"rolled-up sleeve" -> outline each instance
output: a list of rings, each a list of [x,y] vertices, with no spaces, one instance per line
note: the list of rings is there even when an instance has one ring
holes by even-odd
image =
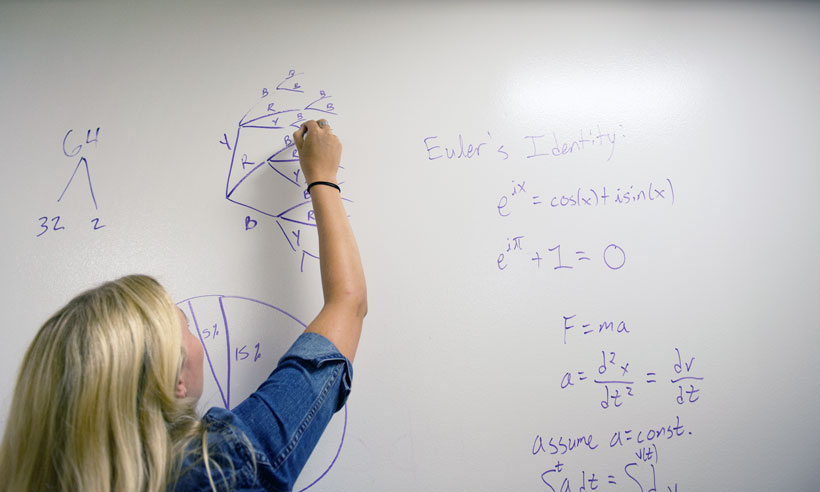
[[[282,490],[290,490],[334,413],[343,407],[351,389],[352,367],[350,363],[327,338],[315,333],[303,333],[280,360],[277,366],[264,383],[232,412],[239,421],[235,423],[248,437],[257,456],[257,477],[262,484]]]

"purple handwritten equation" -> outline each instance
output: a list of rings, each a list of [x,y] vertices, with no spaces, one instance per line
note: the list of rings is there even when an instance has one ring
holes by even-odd
[[[570,209],[623,208],[633,208],[641,206],[658,206],[665,205],[670,207],[675,204],[675,188],[671,178],[663,178],[659,180],[648,180],[643,183],[632,183],[616,185],[585,185],[563,190],[554,190],[546,192],[535,190],[532,184],[528,185],[526,180],[514,180],[510,187],[511,191],[499,196],[496,206],[497,215],[503,218],[512,216],[514,212],[528,208],[539,209],[545,211],[557,211]]]
[[[585,185],[566,190],[543,191],[534,183],[523,179],[513,180],[504,193],[500,194],[494,204],[495,216],[500,222],[515,222],[523,217],[531,222],[538,219],[549,220],[548,214],[571,209],[589,210],[605,208],[634,209],[640,207],[675,206],[675,188],[671,177],[660,180],[648,180],[644,183],[615,185]],[[497,271],[506,271],[514,262],[521,266],[529,264],[533,269],[573,270],[587,263],[602,263],[610,270],[621,270],[627,263],[627,253],[621,245],[606,240],[605,245],[592,248],[584,244],[563,244],[557,241],[546,244],[534,244],[517,228],[516,233],[507,237],[495,259]]]
[[[678,492],[681,484],[664,469],[662,458],[681,442],[690,440],[693,432],[681,422],[681,414],[671,419],[650,425],[626,426],[601,435],[587,432],[553,432],[535,434],[530,452],[533,457],[541,457],[543,461],[535,465],[540,475],[540,483],[548,490],[565,492],[598,490],[616,492],[620,490]],[[647,364],[635,357],[640,354],[621,350],[597,349],[592,351],[588,364],[574,367],[554,379],[565,406],[580,391],[594,389],[600,392],[595,406],[612,416],[622,415],[620,408],[633,406],[632,400],[661,399],[685,415],[701,406],[702,386],[705,380],[701,365],[687,349],[676,347],[662,354],[661,362]],[[636,341],[640,336],[642,328],[620,317],[593,318],[583,314],[563,314],[561,323],[551,323],[550,331],[559,328],[563,342],[559,347],[617,339],[621,344]],[[604,454],[611,455],[594,461],[607,464],[603,466],[585,464],[591,457]]]
[[[536,248],[528,247],[527,237],[523,235],[514,235],[509,237],[496,258],[496,267],[498,271],[506,271],[513,262],[523,266],[529,264],[533,269],[546,271],[571,270],[593,263],[605,265],[608,270],[620,270],[626,263],[626,253],[621,246],[611,243],[594,251],[587,248],[581,249],[564,246],[562,256],[562,243],[553,243],[552,247]]]
[[[570,334],[577,337],[597,336],[606,335],[626,336],[630,333],[630,329],[625,320],[611,320],[597,321],[593,322],[586,319],[580,318],[575,314],[568,316],[563,316],[564,323],[563,328],[563,344],[566,345]]]
[[[291,136],[306,120],[324,118],[333,123],[338,111],[335,101],[330,93],[323,89],[307,88],[303,73],[291,70],[280,81],[269,87],[261,88],[257,102],[243,115],[232,138],[226,131],[218,142],[231,154],[225,193],[225,199],[249,210],[240,227],[247,232],[258,230],[261,219],[273,222],[281,233],[291,251],[300,257],[300,271],[304,271],[306,261],[318,260],[318,241],[315,230],[315,216],[299,164],[299,155]]]
[[[189,298],[176,303],[188,318],[189,328],[201,341],[207,364],[206,373],[210,373],[211,379],[206,381],[203,400],[207,401],[215,392],[218,404],[227,409],[231,409],[250,395],[275,367],[281,357],[304,330],[307,326],[293,315],[274,305],[246,297],[221,295],[206,295]],[[307,490],[323,478],[335,464],[343,445],[347,427],[348,411],[345,404],[343,424],[334,426],[335,419],[325,432],[324,440],[339,441],[334,455],[325,457],[329,463],[310,468],[318,476],[300,477],[299,484],[307,480],[310,484],[298,490]]]
[[[548,458],[548,468],[540,474],[540,483],[553,492],[586,491],[612,491],[627,490],[665,492],[679,492],[678,483],[673,481],[664,473],[660,464],[665,447],[690,438],[692,434],[681,421],[680,415],[673,419],[646,427],[618,429],[607,433],[602,437],[589,433],[562,435],[535,435],[530,454],[537,459]],[[623,460],[624,464],[613,466],[609,469],[594,469],[568,466],[568,460],[606,453],[621,452],[626,449],[630,454]]]
[[[591,385],[600,387],[604,396],[599,403],[602,410],[621,408],[625,401],[638,395],[637,386],[643,384],[652,385],[662,380],[656,371],[636,371],[636,367],[630,365],[630,361],[614,351],[601,350],[594,370],[578,371],[566,371],[560,379],[560,390],[570,390],[577,387]],[[673,371],[667,378],[675,389],[673,393],[674,399],[678,405],[696,404],[700,399],[700,385],[705,379],[694,369],[695,357],[683,357],[679,348],[674,349],[676,355],[672,365]],[[614,324],[611,330],[615,330]]]
[[[87,129],[84,139],[81,132],[75,133],[74,129],[69,129],[62,138],[62,153],[64,157],[69,158],[74,165],[71,174],[57,200],[58,204],[62,202],[77,177],[79,184],[74,186],[84,188],[87,183],[88,196],[93,207],[93,213],[94,217],[90,219],[91,230],[99,230],[105,227],[97,213],[99,208],[92,182],[88,156],[88,152],[98,145],[100,134],[100,126],[95,129]],[[51,235],[60,231],[65,231],[70,220],[66,218],[64,213],[42,216],[37,219],[39,223],[37,237],[42,237],[47,234]],[[71,226],[77,226],[76,221]],[[86,179],[81,179],[83,174]],[[93,143],[93,148],[89,146]]]

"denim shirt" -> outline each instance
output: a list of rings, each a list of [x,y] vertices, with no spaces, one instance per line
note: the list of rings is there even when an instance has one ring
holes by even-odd
[[[270,375],[255,392],[231,411],[215,407],[207,411],[202,420],[208,431],[207,435],[211,472],[218,490],[226,490],[225,475],[229,490],[260,491],[290,491],[298,476],[334,413],[342,408],[351,389],[352,365],[328,339],[315,333],[304,333],[294,343]],[[183,461],[182,473],[173,490],[178,491],[211,490],[205,465],[195,452]],[[251,449],[255,456],[256,464],[254,468]],[[202,446],[198,441],[193,448]]]

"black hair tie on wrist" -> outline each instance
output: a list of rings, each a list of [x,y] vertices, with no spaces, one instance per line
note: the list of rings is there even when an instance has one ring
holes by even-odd
[[[322,185],[329,186],[336,189],[337,191],[341,192],[340,187],[336,184],[331,182],[323,181],[316,181],[312,183],[310,183],[307,187],[307,192],[310,193],[310,189],[314,186],[318,185]]]

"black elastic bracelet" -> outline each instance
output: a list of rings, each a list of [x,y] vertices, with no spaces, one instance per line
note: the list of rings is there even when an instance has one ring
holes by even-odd
[[[323,181],[315,181],[307,186],[307,192],[309,193],[311,188],[316,185],[324,185],[329,186],[336,189],[337,191],[341,192],[340,187],[336,184],[331,182]]]

